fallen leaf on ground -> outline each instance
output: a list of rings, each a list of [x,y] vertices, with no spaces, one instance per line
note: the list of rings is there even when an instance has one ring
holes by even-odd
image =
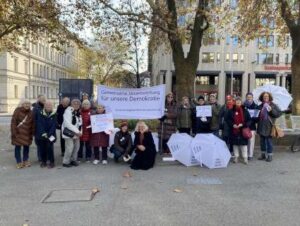
[[[27,224],[23,224],[23,226],[30,226]]]
[[[182,193],[184,191],[178,188],[177,188],[173,190],[173,192],[178,193]]]
[[[99,190],[101,189],[96,188],[93,188],[92,191],[93,194],[95,194],[101,191]]]
[[[124,190],[128,189],[128,186],[126,185],[121,185],[121,189],[125,189]]]
[[[132,177],[131,173],[129,172],[131,171],[127,171],[123,173],[123,177],[128,178]]]

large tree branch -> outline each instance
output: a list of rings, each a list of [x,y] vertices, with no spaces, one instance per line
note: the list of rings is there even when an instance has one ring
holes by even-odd
[[[192,32],[192,39],[190,47],[190,50],[187,59],[195,65],[197,66],[199,62],[199,52],[201,47],[202,39],[204,31],[208,29],[209,27],[209,23],[206,16],[205,17],[204,11],[206,8],[206,1],[204,0],[199,0],[196,14],[194,22],[194,26]]]
[[[292,15],[291,10],[289,6],[287,1],[285,0],[278,0],[278,1],[280,4],[281,11],[281,15],[284,20],[285,21],[287,26],[289,29],[289,30],[293,29],[294,26],[296,26],[295,22],[292,18]]]
[[[5,36],[11,33],[16,30],[20,29],[21,28],[18,24],[14,24],[16,25],[13,25],[9,27],[8,27],[3,31],[0,32],[0,39],[1,39]]]
[[[167,5],[169,13],[168,18],[165,20],[167,24],[169,30],[174,31],[173,33],[168,33],[168,38],[170,42],[172,50],[173,50],[173,57],[174,63],[177,59],[177,57],[178,57],[182,59],[184,58],[184,53],[183,49],[182,42],[177,32],[178,25],[177,24],[177,13],[176,4],[175,0],[167,0]]]

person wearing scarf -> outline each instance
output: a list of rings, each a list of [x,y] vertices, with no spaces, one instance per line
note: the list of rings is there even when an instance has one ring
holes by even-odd
[[[220,128],[222,132],[222,138],[226,143],[232,155],[233,155],[233,148],[229,141],[230,129],[228,125],[225,120],[230,110],[232,110],[232,109],[234,105],[234,100],[232,96],[231,95],[227,95],[229,96],[226,96],[226,104],[222,106],[220,111],[219,118],[219,122]]]
[[[139,121],[136,126],[134,135],[134,144],[133,146],[136,154],[131,164],[131,169],[137,170],[141,169],[142,170],[147,170],[153,167],[155,162],[156,153],[156,149],[153,138],[152,134],[149,130],[148,127],[144,121]]]
[[[248,148],[248,159],[249,161],[253,160],[253,156],[255,143],[256,129],[256,125],[257,117],[256,115],[252,115],[252,117],[250,113],[251,119],[251,123],[249,127],[251,131],[252,135],[252,138],[249,140],[247,150]],[[246,99],[244,103],[245,108],[249,111],[250,110],[255,112],[256,110],[257,112],[258,105],[254,102],[252,93],[247,93],[246,95]]]
[[[259,99],[262,103],[257,107],[260,111],[259,115],[257,119],[258,123],[257,124],[257,132],[260,136],[260,138],[261,156],[257,159],[262,160],[266,160],[267,162],[271,162],[273,158],[273,147],[271,134],[273,125],[275,122],[276,118],[280,117],[281,113],[280,109],[277,105],[273,103],[273,98],[270,92],[264,92],[260,95]]]
[[[242,104],[242,100],[239,96],[235,100],[235,104],[232,109],[228,112],[227,116],[225,119],[230,129],[230,139],[229,137],[230,142],[233,146],[234,156],[234,163],[238,163],[239,154],[240,149],[241,151],[244,164],[248,164],[248,156],[247,151],[248,139],[244,138],[242,134],[242,129],[250,126],[251,120],[249,113]]]

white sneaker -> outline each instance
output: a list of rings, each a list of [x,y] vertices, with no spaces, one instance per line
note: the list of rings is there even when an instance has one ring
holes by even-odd
[[[109,164],[108,163],[107,160],[102,160],[102,164],[105,165]]]
[[[95,165],[98,165],[100,161],[96,159],[93,161],[94,166]]]

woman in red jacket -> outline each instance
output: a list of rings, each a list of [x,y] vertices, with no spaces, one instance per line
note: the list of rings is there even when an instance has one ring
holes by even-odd
[[[84,100],[82,103],[82,107],[80,113],[82,117],[82,135],[80,138],[80,148],[78,152],[78,160],[80,161],[83,157],[83,149],[85,145],[86,152],[85,156],[86,162],[90,162],[92,153],[91,150],[90,142],[91,134],[91,124],[90,120],[91,110],[91,105],[89,101],[90,100]]]

